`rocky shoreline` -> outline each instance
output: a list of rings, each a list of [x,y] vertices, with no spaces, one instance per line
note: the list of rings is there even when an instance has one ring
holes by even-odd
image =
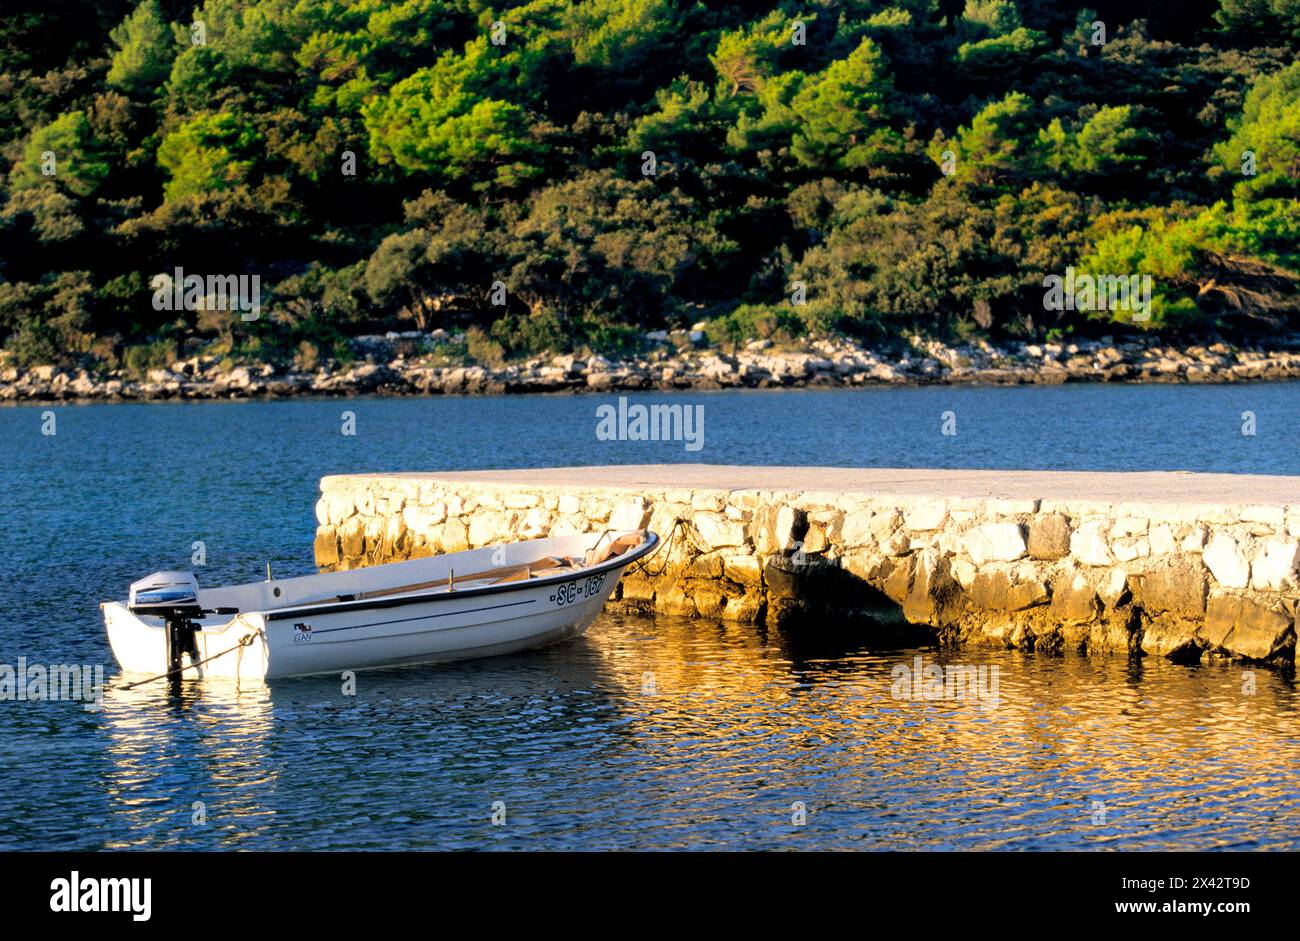
[[[101,373],[46,365],[26,369],[0,364],[0,402],[241,399],[310,396],[479,394],[689,390],[693,389],[894,386],[937,384],[1046,385],[1072,382],[1171,383],[1220,383],[1300,379],[1300,334],[1280,338],[1265,348],[1217,342],[1175,349],[1152,339],[993,344],[983,341],[953,346],[914,337],[907,352],[891,356],[842,338],[813,339],[795,348],[760,339],[730,353],[706,345],[698,330],[682,336],[648,335],[659,346],[645,354],[621,360],[597,356],[543,356],[500,365],[470,364],[446,353],[462,339],[439,331],[354,338],[355,361],[344,365],[329,364],[311,371],[265,365],[227,367],[215,356],[196,355],[134,379],[122,370]]]

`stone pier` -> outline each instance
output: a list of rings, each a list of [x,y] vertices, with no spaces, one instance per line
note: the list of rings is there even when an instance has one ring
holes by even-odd
[[[1084,473],[684,465],[643,465],[470,472],[371,474],[325,477],[317,509],[316,562],[324,570],[348,568],[567,532],[650,527],[666,542],[662,550],[623,578],[614,605],[700,617],[817,628],[818,624],[856,622],[881,636],[925,630],[944,642],[990,643],[1020,648],[1141,653],[1190,661],[1216,656],[1291,665],[1295,658],[1295,623],[1300,592],[1300,478],[1176,473]]]

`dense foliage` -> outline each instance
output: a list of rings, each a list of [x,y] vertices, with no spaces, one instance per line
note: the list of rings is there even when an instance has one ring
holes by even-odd
[[[149,365],[201,344],[230,357],[328,356],[348,334],[386,329],[465,329],[499,356],[581,348],[625,350],[643,331],[710,321],[709,336],[729,338],[837,330],[876,340],[911,334],[1029,336],[1092,329],[1246,332],[1280,329],[1298,310],[1300,259],[1300,7],[1291,0],[1102,1],[1085,10],[1040,0],[835,0],[717,4],[685,0],[529,0],[203,0],[8,0],[0,34],[0,340],[21,363],[79,356],[83,362]],[[1154,277],[1151,319],[1126,326],[1131,311],[1045,310],[1043,277],[1067,270]],[[265,313],[253,322],[221,310],[156,310],[152,279],[179,267],[196,274],[258,274]]]

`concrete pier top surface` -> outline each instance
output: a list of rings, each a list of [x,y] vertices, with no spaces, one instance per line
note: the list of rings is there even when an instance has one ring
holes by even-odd
[[[635,491],[664,488],[890,494],[947,499],[993,498],[998,499],[1213,505],[1285,504],[1300,503],[1300,477],[1179,472],[1088,472],[767,466],[694,464],[654,464],[523,469],[338,475],[353,479],[377,478],[564,488],[615,488]]]

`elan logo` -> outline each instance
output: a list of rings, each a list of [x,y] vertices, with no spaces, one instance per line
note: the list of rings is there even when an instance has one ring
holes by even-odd
[[[52,912],[131,912],[135,922],[149,921],[151,914],[151,878],[82,878],[77,870],[73,870],[69,878],[59,878],[52,881],[50,907]]]

